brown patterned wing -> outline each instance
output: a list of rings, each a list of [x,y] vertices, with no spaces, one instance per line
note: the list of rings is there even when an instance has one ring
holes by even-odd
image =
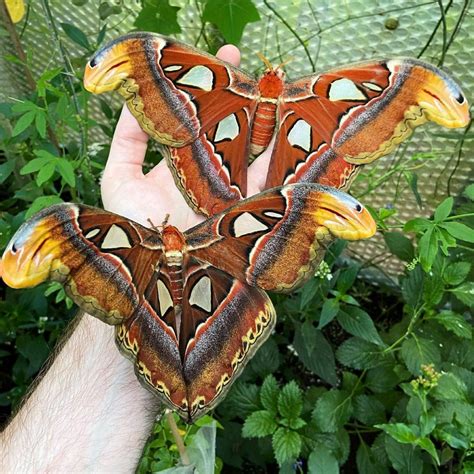
[[[208,132],[189,145],[180,148],[164,147],[163,151],[174,177],[176,184],[194,211],[209,216],[217,214],[242,199],[246,195],[247,187],[247,174],[249,139],[249,123],[254,112],[245,108],[224,118]]]
[[[347,187],[358,165],[371,162],[378,158],[391,152],[396,146],[410,135],[415,127],[429,120],[449,128],[466,126],[469,120],[468,104],[459,86],[444,72],[427,63],[412,59],[392,59],[351,65],[319,75],[309,76],[286,84],[279,110],[279,129],[266,187],[295,182],[316,182],[338,187]]]
[[[94,93],[100,93],[116,89],[124,96],[132,113],[146,132],[160,143],[176,147],[187,145],[218,124],[222,119],[247,107],[251,108],[257,96],[257,84],[254,79],[239,69],[195,48],[170,38],[151,33],[133,33],[118,38],[104,47],[91,59],[86,67],[84,82],[86,89]]]
[[[341,191],[315,184],[296,184],[272,189],[242,201],[231,208],[186,232],[188,247],[195,257],[208,262],[232,275],[237,279],[267,290],[285,292],[290,291],[308,279],[324,254],[325,247],[335,236],[352,240],[370,237],[375,233],[376,225],[369,213],[358,201]]]

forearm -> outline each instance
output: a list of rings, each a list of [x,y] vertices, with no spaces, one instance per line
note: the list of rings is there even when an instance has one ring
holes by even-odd
[[[39,384],[1,436],[0,472],[133,472],[137,464],[144,444],[150,432],[158,408],[157,399],[139,384],[133,372],[133,365],[119,353],[115,346],[113,328],[86,314],[79,322]]]

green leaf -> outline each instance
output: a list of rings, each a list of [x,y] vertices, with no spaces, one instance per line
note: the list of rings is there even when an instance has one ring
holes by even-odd
[[[402,423],[393,423],[389,424],[378,424],[374,427],[381,429],[397,441],[401,443],[415,443],[419,437],[419,430],[418,426],[414,425],[409,425]]]
[[[15,341],[17,351],[27,359],[30,365],[29,369],[31,373],[37,372],[46,359],[50,351],[50,350],[43,336],[34,336],[26,334],[20,334]]]
[[[420,262],[425,272],[429,272],[433,264],[435,259],[438,252],[438,233],[435,228],[429,228],[422,236],[419,241],[419,248]]]
[[[425,218],[416,218],[406,222],[404,226],[404,232],[422,232],[430,228],[432,228],[433,224],[431,221]]]
[[[315,409],[313,411],[313,418],[317,424],[319,429],[324,432],[334,432],[341,428],[348,420],[353,410],[351,397],[348,391],[332,389],[321,396],[317,401]]]
[[[405,300],[408,304],[414,308],[417,307],[421,300],[423,295],[424,278],[424,274],[420,266],[418,264],[414,269],[408,272],[407,276],[403,279],[402,284],[402,293]]]
[[[361,440],[356,456],[357,469],[359,474],[388,474],[388,470],[386,466],[385,466],[380,463],[380,459],[377,458],[375,454],[365,442]]]
[[[316,374],[332,385],[337,384],[336,367],[334,355],[332,347],[325,338],[323,334],[318,330],[309,322],[305,322],[297,327],[294,338],[293,345],[297,353],[299,358],[307,369]]]
[[[435,429],[435,435],[437,439],[447,442],[449,445],[455,449],[469,449],[470,442],[469,437],[464,435],[457,430],[454,426],[443,426],[445,427]]]
[[[464,195],[471,200],[474,201],[474,183],[466,187],[464,191],[463,192]]]
[[[281,416],[288,419],[288,420],[297,419],[301,413],[303,405],[303,400],[301,390],[298,386],[296,382],[292,380],[284,386],[281,392],[278,397],[278,410]]]
[[[454,201],[453,197],[448,197],[439,204],[435,211],[434,217],[434,221],[437,222],[441,222],[445,220],[450,214],[451,213],[454,202]]]
[[[433,275],[431,271],[430,274],[426,275],[424,281],[423,295],[423,299],[427,305],[432,306],[437,305],[441,300],[444,294],[445,286],[442,279],[437,275]]]
[[[88,50],[92,49],[91,48],[89,41],[86,35],[76,26],[69,23],[60,23],[62,28],[68,37],[75,43],[79,45]]]
[[[401,260],[409,262],[413,260],[414,256],[414,250],[413,245],[410,239],[400,232],[394,232],[384,232],[384,239],[391,253],[396,256]]]
[[[339,302],[336,298],[331,298],[325,300],[323,304],[319,321],[318,325],[318,329],[322,329],[324,327],[330,322],[332,321],[339,311]]]
[[[467,387],[464,382],[452,373],[443,373],[438,381],[437,385],[432,392],[433,397],[439,400],[445,400],[468,401]]]
[[[339,347],[336,354],[337,358],[343,365],[357,369],[369,369],[378,366],[383,360],[383,355],[377,345],[356,337],[353,337],[343,342]]]
[[[265,410],[261,410],[252,413],[245,421],[242,431],[242,436],[246,438],[263,437],[273,434],[278,427],[274,414],[271,413]]]
[[[46,115],[43,111],[38,111],[35,118],[35,126],[41,138],[45,138],[46,136]]]
[[[444,228],[450,235],[457,239],[472,243],[474,243],[474,229],[462,223],[458,222],[446,222],[440,225],[440,227]]]
[[[445,310],[429,319],[434,320],[459,337],[468,339],[472,339],[472,326],[460,315],[451,311]]]
[[[421,365],[426,365],[432,363],[436,366],[441,362],[441,356],[438,348],[435,343],[427,339],[413,335],[403,342],[401,349],[401,357],[410,372],[415,375],[419,375],[421,372]]]
[[[262,378],[268,375],[277,371],[280,364],[280,354],[276,343],[274,338],[269,338],[257,352],[252,359],[250,364],[253,371],[257,374]]]
[[[37,212],[43,209],[52,205],[61,203],[64,201],[58,196],[40,196],[34,200],[27,212],[26,211],[25,218],[28,219]]]
[[[40,169],[37,175],[36,180],[36,184],[40,187],[52,177],[55,171],[55,166],[53,162],[48,162],[47,164]]]
[[[273,434],[272,443],[276,459],[279,465],[281,465],[287,461],[294,460],[300,453],[302,445],[302,441],[300,436],[297,432],[281,427]]]
[[[338,462],[333,453],[328,450],[325,446],[317,445],[312,451],[308,459],[308,472],[314,474],[339,474],[339,466]]]
[[[406,171],[405,170],[404,175],[414,195],[418,206],[421,209],[423,205],[421,197],[418,190],[418,178],[417,174],[411,171]]]
[[[9,158],[6,162],[1,165],[0,166],[0,184],[4,183],[11,174],[15,168],[16,164],[16,159],[14,158]]]
[[[346,293],[353,285],[356,279],[358,273],[360,269],[360,266],[354,264],[345,268],[341,268],[339,277],[337,280],[336,287],[338,291],[342,293]]]
[[[377,331],[373,322],[369,315],[361,309],[355,306],[347,306],[344,311],[342,309],[338,315],[338,321],[344,330],[351,334],[367,341],[381,346],[385,346]]]
[[[51,158],[47,157],[43,157],[39,158],[36,158],[32,160],[25,165],[20,169],[20,174],[23,175],[35,172],[40,170],[51,162]]]
[[[13,137],[18,135],[20,134],[30,126],[33,122],[35,118],[36,114],[34,111],[30,111],[21,116],[16,123],[13,129],[12,134]]]
[[[248,414],[261,409],[259,402],[259,387],[254,384],[250,384],[241,382],[237,382],[232,388],[224,403],[233,414],[242,418],[246,418]]]
[[[69,186],[74,187],[76,182],[75,180],[74,169],[71,163],[67,159],[63,158],[59,158],[56,162],[56,166],[60,174],[64,180]]]
[[[277,381],[273,375],[268,375],[263,382],[262,387],[260,393],[260,399],[263,407],[274,415],[276,415],[278,410],[278,401],[279,387]]]
[[[466,305],[470,307],[474,307],[474,282],[470,281],[464,283],[457,287],[450,290],[454,295],[455,297]]]
[[[403,444],[399,443],[394,439],[387,435],[385,442],[385,449],[392,465],[397,472],[401,474],[410,474],[423,472],[423,465],[424,465],[419,448],[415,448],[411,445]]]
[[[443,273],[443,279],[447,284],[452,285],[458,285],[464,281],[469,273],[472,266],[467,262],[456,262],[451,264],[446,267]]]
[[[144,0],[143,7],[136,19],[135,18],[134,26],[140,30],[156,32],[163,34],[169,34],[180,33],[181,29],[177,20],[177,15],[180,7],[171,6],[168,0]]]
[[[112,5],[107,2],[101,2],[98,9],[100,19],[104,21],[105,20],[106,20],[109,16],[119,14],[122,12],[122,8],[118,5]]]
[[[202,19],[208,22],[214,23],[219,29],[227,42],[232,43],[237,45],[240,41],[244,29],[246,24],[260,20],[260,16],[257,9],[251,0],[207,0]]]
[[[354,417],[361,422],[370,426],[374,425],[378,423],[382,423],[386,421],[384,405],[376,398],[365,394],[355,396],[354,401]]]

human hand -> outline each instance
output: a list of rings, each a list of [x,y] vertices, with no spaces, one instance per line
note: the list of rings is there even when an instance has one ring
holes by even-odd
[[[116,127],[109,156],[101,183],[102,198],[105,209],[127,217],[146,226],[150,226],[150,221],[155,225],[161,225],[168,213],[170,217],[168,222],[182,230],[189,228],[203,220],[203,216],[195,213],[189,206],[175,184],[171,173],[164,159],[145,175],[143,171],[143,164],[147,147],[148,136],[140,127],[125,104]],[[248,197],[261,191],[264,185],[271,151],[271,147],[249,166],[248,177]],[[217,57],[238,67],[240,60],[240,52],[235,46],[227,45],[218,50]]]

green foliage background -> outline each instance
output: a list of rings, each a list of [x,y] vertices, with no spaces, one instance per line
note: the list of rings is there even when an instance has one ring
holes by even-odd
[[[201,427],[217,427],[216,471],[237,472],[332,472],[384,473],[394,469],[398,472],[473,472],[474,382],[474,352],[472,343],[473,271],[471,267],[474,238],[474,185],[470,185],[461,195],[444,198],[431,218],[417,217],[403,223],[395,208],[372,208],[384,238],[384,252],[392,253],[404,269],[390,285],[372,284],[358,277],[373,262],[349,260],[342,255],[346,243],[335,242],[317,273],[304,287],[288,297],[273,296],[279,318],[275,333],[254,357],[223,403],[212,414],[193,426],[180,425],[191,451],[203,443]],[[119,108],[110,97],[99,98],[100,113],[90,114],[92,97],[82,88],[82,72],[86,61],[129,8],[126,2],[97,4],[100,21],[94,34],[85,34],[77,24],[57,22],[47,0],[30,2],[29,16],[19,28],[2,30],[2,40],[11,41],[14,34],[21,45],[5,56],[25,83],[27,92],[0,103],[0,243],[1,251],[20,224],[37,210],[57,202],[72,201],[100,205],[98,180],[103,169]],[[0,404],[4,421],[20,400],[75,312],[60,286],[51,284],[19,292],[0,286]],[[251,0],[197,1],[203,35],[211,52],[226,40],[238,44],[246,24],[264,20]],[[22,48],[21,34],[35,15],[45,16],[60,59],[37,74],[32,69],[35,48]],[[156,472],[176,465],[179,455],[166,423],[158,422],[144,452],[138,472]],[[171,35],[182,31],[177,14],[180,8],[164,0],[143,0],[134,26]],[[418,190],[416,169],[425,156],[402,156],[395,166],[374,177],[370,170],[360,178],[364,203],[369,203],[372,190],[395,175],[407,181],[420,206],[424,198]],[[275,17],[288,27],[289,34],[301,38],[279,13],[277,5],[264,1],[264,15]],[[460,148],[473,136],[468,130],[452,132]],[[446,44],[462,26],[462,21],[445,28]],[[153,166],[161,157],[152,149],[147,156],[147,166]],[[72,1],[79,9],[87,0]],[[470,2],[463,2],[462,8],[469,12]],[[74,42],[74,54],[66,45]],[[397,28],[392,20],[385,27]],[[449,9],[450,1],[440,11]]]

